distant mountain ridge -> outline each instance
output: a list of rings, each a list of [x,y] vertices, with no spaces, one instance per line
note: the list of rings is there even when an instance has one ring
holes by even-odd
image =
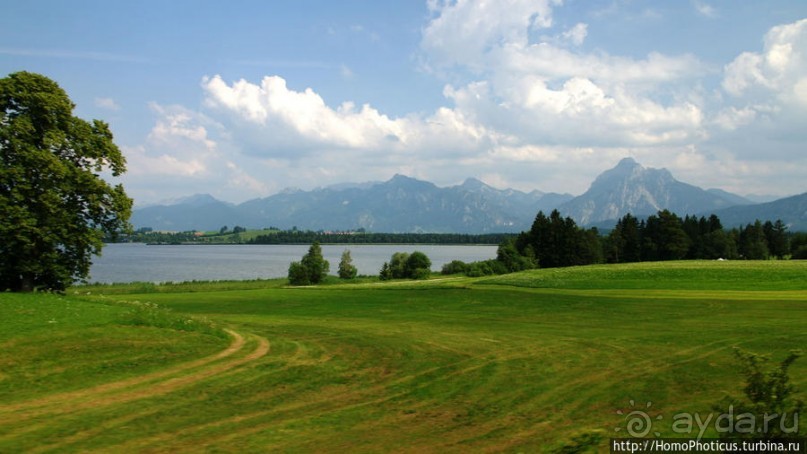
[[[294,227],[313,230],[353,230],[361,228],[378,232],[436,232],[467,233],[518,232],[528,227],[539,210],[551,210],[561,203],[571,199],[572,195],[533,191],[529,193],[511,189],[499,190],[471,177],[460,185],[441,188],[432,183],[396,174],[389,181],[377,183],[335,185],[310,191],[286,190],[274,195],[234,205],[219,201],[208,195],[195,195],[178,204],[151,206],[135,209],[131,221],[135,227],[150,227],[156,230],[217,230],[225,225],[231,227],[238,225],[256,228],[272,226],[286,229]]]
[[[768,220],[774,221],[780,219],[786,224],[791,231],[807,231],[807,192],[801,194],[776,200],[775,201],[752,205],[735,206],[713,212],[721,219],[723,227],[732,228],[751,223],[758,219],[763,221]]]
[[[755,204],[740,196],[718,189],[705,190],[677,180],[665,169],[645,168],[631,158],[625,158],[614,167],[599,175],[584,194],[574,197],[568,194],[546,193],[536,190],[529,193],[512,189],[497,189],[471,177],[459,185],[444,187],[402,175],[396,175],[386,182],[345,183],[307,191],[289,189],[268,197],[248,201],[238,205],[222,202],[206,194],[199,194],[167,204],[134,209],[131,221],[136,228],[150,227],[156,230],[217,230],[224,226],[296,228],[306,230],[355,230],[361,228],[376,232],[493,233],[518,232],[529,229],[538,211],[549,212],[555,208],[581,225],[611,226],[628,212],[640,218],[666,208],[682,216],[689,214],[706,215],[717,213],[728,227],[760,220],[782,219],[792,230],[807,230],[807,193],[763,204]]]

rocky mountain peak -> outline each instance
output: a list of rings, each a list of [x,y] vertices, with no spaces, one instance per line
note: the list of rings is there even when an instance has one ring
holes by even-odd
[[[475,191],[480,190],[485,188],[489,188],[489,186],[480,180],[475,178],[467,178],[459,187],[463,189],[471,191]]]
[[[736,200],[719,193],[709,192],[697,187],[676,180],[667,169],[646,168],[631,158],[624,158],[614,168],[607,170],[598,176],[586,192],[559,207],[563,214],[571,217],[581,224],[588,224],[617,219],[628,213],[639,216],[652,214],[661,209],[668,209],[681,215],[698,213],[730,206],[735,204]]]

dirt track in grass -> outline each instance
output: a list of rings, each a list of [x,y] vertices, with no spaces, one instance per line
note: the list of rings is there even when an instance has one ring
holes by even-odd
[[[229,329],[225,331],[232,337],[231,345],[218,353],[151,373],[65,393],[59,393],[0,407],[0,424],[11,422],[18,423],[25,420],[45,415],[58,415],[124,403],[163,395],[226,372],[256,360],[266,355],[270,349],[269,341],[261,336],[249,335],[255,339],[257,345],[252,351],[247,353],[247,340],[243,334]]]

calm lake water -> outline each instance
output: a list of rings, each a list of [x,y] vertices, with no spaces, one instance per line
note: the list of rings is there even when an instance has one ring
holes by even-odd
[[[286,277],[290,263],[301,259],[308,249],[308,245],[171,245],[151,246],[140,244],[106,244],[101,257],[95,257],[88,282],[110,283],[117,282],[174,282],[196,280],[238,280]],[[463,245],[459,246],[447,245],[322,245],[323,255],[330,263],[330,274],[336,275],[343,250],[349,249],[359,274],[377,275],[383,263],[389,260],[394,252],[412,252],[417,250],[425,253],[431,259],[433,271],[439,271],[445,263],[455,260],[469,262],[495,258],[497,246]]]

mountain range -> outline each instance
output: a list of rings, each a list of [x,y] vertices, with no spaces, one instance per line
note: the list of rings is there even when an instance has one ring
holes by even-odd
[[[512,189],[497,189],[471,177],[457,186],[439,187],[429,182],[397,174],[386,182],[335,185],[310,191],[289,189],[269,197],[251,200],[237,205],[220,201],[207,194],[195,195],[163,204],[134,209],[131,221],[135,228],[150,227],[156,230],[217,230],[223,226],[296,228],[315,230],[355,230],[360,228],[377,232],[443,232],[466,233],[515,232],[528,229],[539,209],[547,213],[555,208],[581,225],[613,226],[615,220],[629,213],[641,218],[665,208],[678,214],[718,215],[728,228],[760,219],[781,219],[793,230],[807,230],[807,193],[758,205],[741,196],[717,189],[707,190],[676,180],[667,169],[645,168],[631,158],[625,158],[615,167],[600,174],[584,194],[577,196],[537,191],[525,192]]]

